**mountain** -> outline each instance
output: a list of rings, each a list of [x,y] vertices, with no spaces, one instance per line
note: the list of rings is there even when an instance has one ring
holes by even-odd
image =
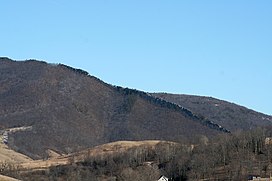
[[[210,97],[198,96],[186,95],[182,95],[163,93],[155,93],[151,95],[176,104],[183,107],[187,108],[200,117],[204,117],[215,123],[224,127],[232,132],[239,130],[246,130],[253,129],[257,127],[266,127],[272,125],[272,116],[267,115],[260,113],[239,105],[221,100]]]
[[[73,68],[62,64],[49,64],[45,62],[33,60],[23,61],[16,61],[6,58],[0,58],[0,127],[2,134],[6,133],[8,146],[16,151],[23,153],[34,159],[44,158],[48,156],[47,151],[53,150],[59,153],[70,153],[105,143],[122,140],[157,140],[180,141],[197,139],[203,135],[209,137],[222,133],[230,132],[228,130],[204,117],[200,117],[185,108],[178,105],[153,96],[147,93],[131,89],[113,86],[104,82],[82,70]]]

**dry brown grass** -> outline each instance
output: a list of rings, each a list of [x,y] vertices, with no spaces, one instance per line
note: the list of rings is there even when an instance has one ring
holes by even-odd
[[[20,180],[6,176],[2,175],[0,175],[0,180],[3,181],[20,181]]]
[[[75,162],[79,162],[84,160],[87,157],[98,156],[109,155],[111,154],[124,152],[132,148],[141,147],[139,146],[153,148],[158,144],[161,143],[176,144],[178,143],[155,140],[147,140],[145,141],[119,141],[111,143],[100,145],[93,148],[87,149],[82,151],[67,155],[54,157],[50,158],[47,160],[34,160],[25,162],[20,164],[23,168],[32,169],[32,170],[45,169],[49,168],[51,166],[64,165],[69,164],[71,159]]]
[[[27,156],[17,152],[7,147],[5,144],[1,143],[0,144],[0,162],[5,162],[13,164],[20,163],[24,163],[32,161],[32,159],[28,157]]]

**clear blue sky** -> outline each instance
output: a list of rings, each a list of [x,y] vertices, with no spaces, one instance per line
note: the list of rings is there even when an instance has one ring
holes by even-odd
[[[210,96],[237,103],[258,111],[272,115],[272,0],[255,1],[247,0],[205,0],[189,0],[185,1],[177,0],[170,1],[162,0],[76,0],[47,0],[43,1],[31,0],[0,0],[0,56],[5,56],[19,60],[29,59],[33,58],[49,62],[60,63],[83,69],[109,83],[151,92],[164,92]]]

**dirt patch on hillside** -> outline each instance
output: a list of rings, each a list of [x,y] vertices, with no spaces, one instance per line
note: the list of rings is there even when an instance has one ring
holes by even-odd
[[[20,180],[10,177],[2,175],[0,175],[0,180],[3,181],[20,181]]]
[[[32,159],[28,157],[27,156],[17,152],[9,148],[8,147],[8,146],[2,143],[0,143],[0,162],[5,162],[13,164],[24,163],[32,161]]]

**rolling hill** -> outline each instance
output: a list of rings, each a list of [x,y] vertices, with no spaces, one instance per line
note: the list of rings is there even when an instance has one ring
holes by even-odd
[[[189,154],[192,147],[173,142],[153,140],[147,140],[143,141],[121,141],[109,143],[86,149],[81,151],[66,155],[60,155],[55,157],[51,157],[45,160],[44,159],[38,160],[29,160],[14,162],[13,163],[16,169],[10,169],[1,167],[1,173],[12,177],[1,176],[0,174],[0,179],[6,178],[11,180],[15,180],[11,177],[25,180],[91,180],[89,179],[102,181],[103,180],[157,180],[161,175],[166,173],[163,169],[159,168],[161,164],[169,164],[173,155],[178,155]],[[21,154],[14,152],[19,158]]]

